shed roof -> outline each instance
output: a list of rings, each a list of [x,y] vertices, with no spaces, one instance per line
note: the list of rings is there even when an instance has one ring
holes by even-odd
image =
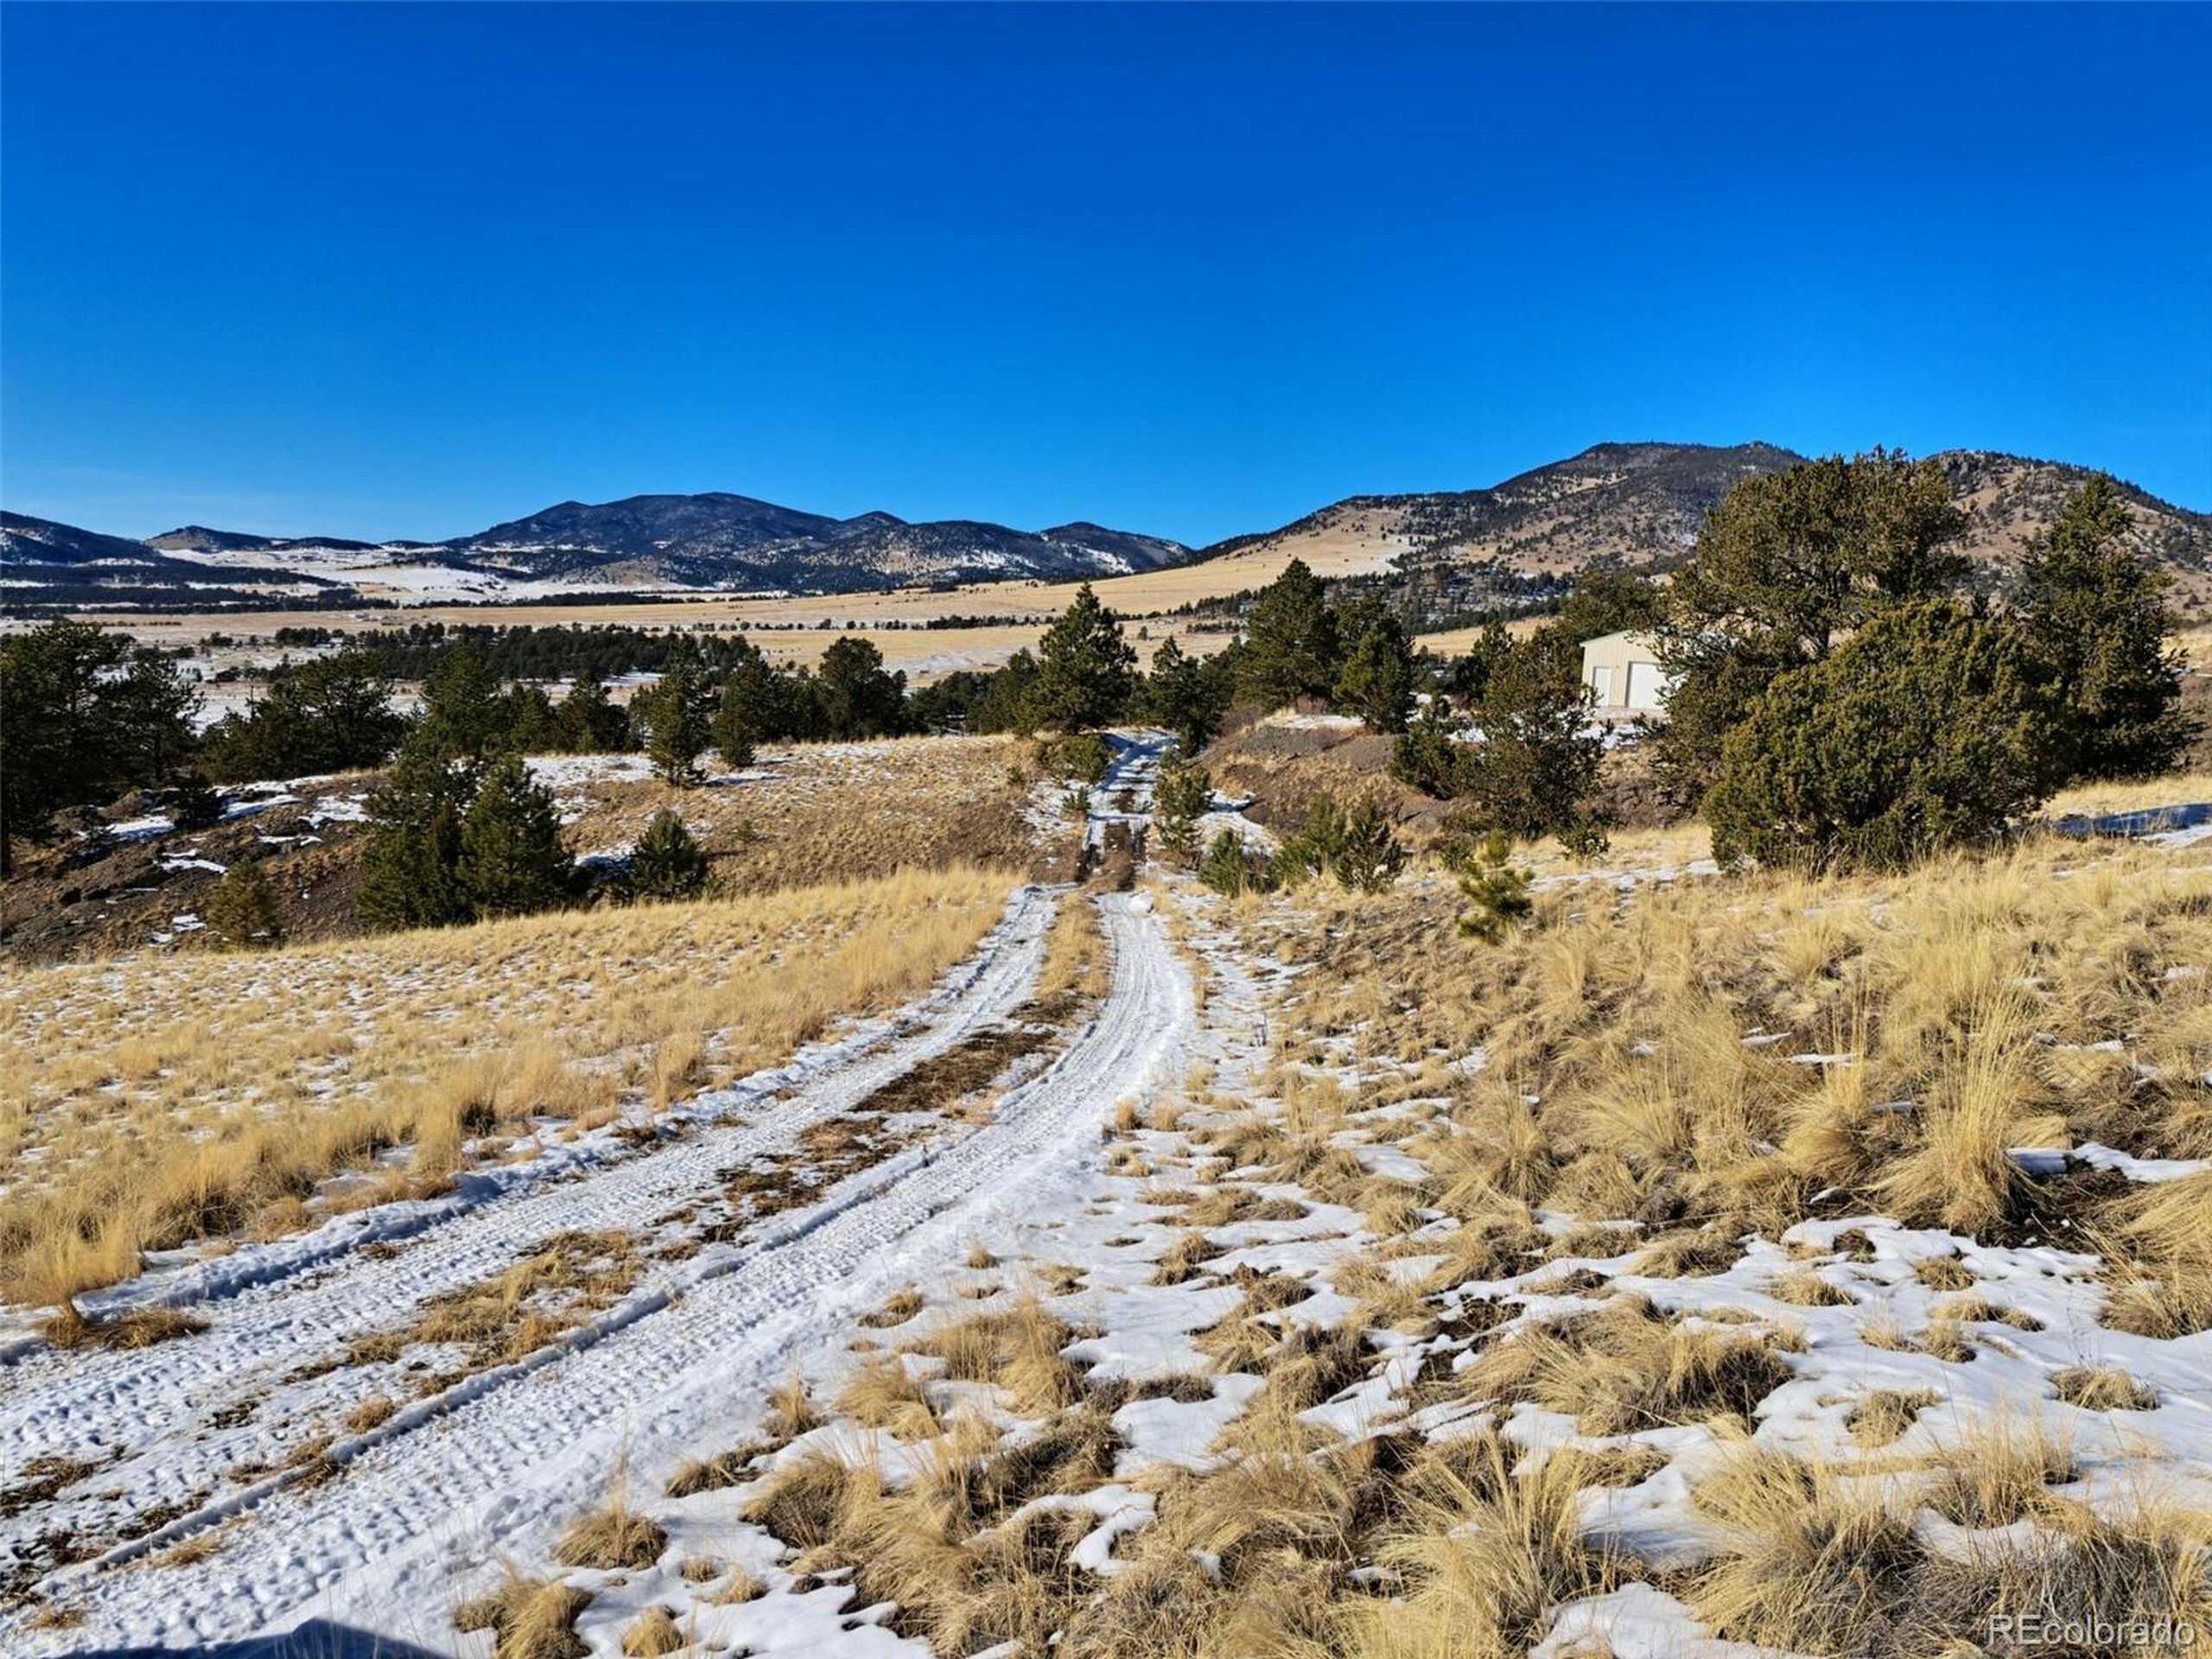
[[[1582,642],[1581,648],[1586,651],[1593,647],[1618,644],[1650,649],[1656,645],[1653,638],[1648,632],[1640,630],[1622,630],[1592,638]]]

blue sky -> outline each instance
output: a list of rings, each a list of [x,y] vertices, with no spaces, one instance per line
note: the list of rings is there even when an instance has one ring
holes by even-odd
[[[853,9],[15,5],[0,8],[0,490],[10,508],[137,535],[188,520],[280,533],[448,536],[570,498],[727,488],[822,512],[980,517],[1033,527],[1080,517],[1198,542],[1277,524],[1345,493],[1475,486],[1605,439],[1770,440],[1806,450],[1992,447],[2101,465],[2190,507],[2212,507],[2212,8]]]

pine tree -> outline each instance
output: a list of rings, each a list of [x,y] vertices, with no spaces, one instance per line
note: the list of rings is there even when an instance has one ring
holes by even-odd
[[[1455,724],[1442,697],[1432,697],[1395,741],[1390,771],[1393,776],[1410,787],[1438,799],[1451,799],[1460,792],[1464,779],[1464,747],[1454,739]]]
[[[700,780],[697,758],[708,741],[708,723],[702,704],[704,693],[700,672],[690,661],[679,661],[664,670],[658,683],[632,702],[633,711],[644,720],[647,734],[645,750],[660,778],[672,787],[690,787]]]
[[[1446,690],[1464,706],[1472,706],[1484,696],[1492,676],[1511,658],[1515,648],[1514,640],[1503,622],[1495,620],[1485,626],[1465,654],[1451,662],[1446,678]]]
[[[2125,544],[2133,515],[2111,479],[2099,474],[2068,499],[2049,532],[2031,544],[2018,600],[2026,639],[2060,702],[2067,729],[2054,737],[2070,745],[2071,775],[2096,779],[2144,776],[2173,768],[2188,747],[2197,724],[2180,706],[2184,656],[2167,643],[2177,623],[2164,598],[2171,579]]]
[[[1376,892],[1392,886],[1402,870],[1406,855],[1387,817],[1376,803],[1370,801],[1361,804],[1344,820],[1336,847],[1329,861],[1330,872],[1341,886],[1356,892]]]
[[[605,685],[596,674],[588,671],[579,675],[556,709],[563,747],[570,753],[596,753],[619,752],[627,747],[628,721],[624,711],[612,702]]]
[[[905,675],[885,671],[880,651],[870,641],[850,633],[830,645],[821,658],[818,682],[825,698],[830,737],[848,741],[898,734],[906,729]]]
[[[172,660],[143,652],[133,658],[128,637],[87,624],[59,620],[0,641],[0,875],[11,869],[12,845],[17,838],[42,842],[54,838],[54,814],[63,808],[104,803],[130,787],[159,783],[182,760],[193,744],[189,716],[198,700],[196,690],[179,677]]]
[[[1676,575],[1656,639],[1658,655],[1674,678],[1664,724],[1654,735],[1655,762],[1662,785],[1680,804],[1692,804],[1717,774],[1724,737],[1777,676],[1827,659],[1847,633],[1891,609],[1948,591],[1967,567],[1955,546],[1967,527],[1940,465],[1878,449],[1854,458],[1829,457],[1738,482],[1708,517],[1691,561]]]
[[[1511,844],[1503,831],[1492,830],[1484,842],[1456,861],[1461,892],[1470,906],[1459,923],[1461,934],[1496,944],[1522,925],[1534,909],[1529,889],[1532,873],[1510,863]]]
[[[188,772],[179,775],[168,804],[175,825],[178,830],[200,830],[211,827],[220,821],[224,809],[221,797],[199,772]]]
[[[1302,560],[1294,559],[1254,603],[1245,620],[1243,654],[1239,663],[1239,693],[1274,708],[1306,697],[1327,698],[1335,683],[1338,667],[1338,645],[1334,614],[1326,606],[1321,583]]]
[[[1197,872],[1199,882],[1213,891],[1232,897],[1248,892],[1266,892],[1274,884],[1268,861],[1248,849],[1236,830],[1224,829],[1209,845]]]
[[[1276,883],[1294,887],[1331,868],[1344,847],[1345,817],[1334,798],[1325,793],[1312,801],[1300,830],[1281,840],[1270,866]]]
[[[1160,843],[1186,859],[1196,851],[1199,821],[1212,807],[1213,790],[1211,778],[1205,771],[1185,764],[1163,768],[1154,791],[1152,823]]]
[[[227,871],[209,903],[206,918],[208,927],[232,949],[282,943],[283,933],[276,894],[258,864],[240,861]]]
[[[968,730],[979,734],[1009,732],[1027,736],[1036,729],[1036,722],[1031,712],[1032,694],[1039,671],[1036,656],[1025,646],[1017,650],[1001,668],[988,677],[983,690],[969,711]]]
[[[1718,860],[1810,870],[1897,868],[1949,848],[1988,843],[2039,802],[2059,779],[2050,734],[2057,709],[2017,630],[1944,600],[1896,610],[1869,623],[1829,659],[1777,677],[1726,740],[1721,777],[1705,801]]]
[[[1457,766],[1460,792],[1477,805],[1484,819],[1515,836],[1528,839],[1588,828],[1604,755],[1603,739],[1591,729],[1578,674],[1561,653],[1532,639],[1522,643],[1493,673],[1473,715],[1482,740],[1461,751]]]
[[[709,872],[708,861],[678,815],[664,807],[656,813],[632,849],[630,862],[630,880],[632,891],[641,897],[658,899],[674,899],[695,897],[704,888]]]
[[[756,741],[806,737],[817,734],[807,730],[797,707],[794,677],[777,671],[756,652],[735,667],[725,680],[716,710],[717,716],[741,727]]]
[[[1227,706],[1228,685],[1217,676],[1210,674],[1203,664],[1184,652],[1172,636],[1154,652],[1146,697],[1149,718],[1174,734],[1179,753],[1186,760],[1192,760],[1218,734]]]
[[[85,804],[111,796],[113,778],[100,738],[99,694],[105,674],[122,660],[124,641],[90,624],[60,620],[0,641],[0,873],[17,837],[40,843],[54,838],[53,814],[65,806]]]
[[[472,911],[480,917],[525,914],[557,905],[568,897],[574,881],[574,865],[562,844],[557,814],[550,793],[532,781],[521,757],[507,753],[488,764],[460,825],[457,874]]]
[[[509,710],[503,707],[499,685],[480,652],[465,639],[447,650],[424,682],[422,709],[416,725],[415,738],[429,753],[478,760],[508,746]]]
[[[495,700],[495,734],[492,740],[498,750],[529,754],[556,753],[564,747],[564,729],[551,699],[542,687],[532,684],[514,685]]]
[[[158,783],[168,778],[196,744],[191,718],[202,702],[195,684],[183,677],[174,658],[142,648],[124,675],[103,686],[101,702],[114,769],[124,779],[138,784]]]
[[[242,713],[227,715],[209,732],[201,759],[211,776],[224,780],[278,779],[381,766],[407,734],[408,723],[391,704],[391,683],[369,652],[348,649],[276,671],[262,696]]]
[[[750,696],[734,677],[725,683],[710,731],[723,770],[736,771],[753,766],[755,759],[755,730],[750,716]]]
[[[1344,633],[1354,639],[1334,686],[1334,701],[1340,709],[1357,715],[1376,732],[1404,733],[1413,705],[1415,671],[1412,651],[1403,629],[1395,618],[1376,606],[1359,616],[1355,634],[1353,613],[1346,613]]]
[[[1649,576],[1618,571],[1589,570],[1578,576],[1548,629],[1556,630],[1568,644],[1577,648],[1586,640],[1618,632],[1648,632],[1656,626],[1664,613],[1665,590]]]
[[[356,910],[365,925],[383,930],[446,925],[470,919],[474,906],[459,874],[462,818],[478,783],[477,768],[410,743],[404,747],[385,784],[371,795],[368,804],[371,823]]]
[[[1135,652],[1122,635],[1119,619],[1098,601],[1090,583],[1081,584],[1072,602],[1048,632],[1040,646],[1036,677],[1029,690],[1029,715],[1038,728],[1078,734],[1115,722],[1123,715],[1135,683]]]

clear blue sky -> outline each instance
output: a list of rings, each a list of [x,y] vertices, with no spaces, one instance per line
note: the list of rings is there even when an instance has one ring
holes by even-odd
[[[2190,507],[2212,506],[2212,8],[902,9],[61,6],[0,8],[0,497],[10,508],[137,535],[188,520],[283,533],[455,535],[566,499],[725,488],[823,512],[988,518],[1033,528],[1078,516],[1198,542],[1281,522],[1349,493],[1475,486],[1607,438],[1766,439],[1808,450],[1992,447],[2101,465]]]

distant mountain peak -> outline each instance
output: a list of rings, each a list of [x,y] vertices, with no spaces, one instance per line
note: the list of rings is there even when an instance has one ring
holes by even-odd
[[[1609,440],[1481,488],[1348,497],[1271,532],[1234,538],[1194,555],[1178,543],[1077,519],[1032,532],[973,518],[909,522],[882,510],[838,518],[732,493],[645,493],[595,504],[568,499],[474,534],[433,543],[268,537],[189,524],[143,543],[16,514],[0,515],[0,543],[31,591],[131,594],[137,603],[182,594],[385,592],[467,599],[588,588],[840,592],[1020,579],[1071,581],[1133,573],[1198,558],[1290,551],[1329,575],[1495,563],[1529,575],[1568,576],[1594,567],[1667,567],[1687,556],[1710,508],[1742,478],[1785,468],[1804,457],[1762,440],[1729,445]],[[1980,564],[2005,571],[2091,468],[1964,448],[1936,454],[1970,520],[1965,550]],[[2184,601],[2212,600],[2212,518],[2122,485],[2137,518],[2134,544],[2178,575]]]
[[[1484,487],[1349,497],[1264,535],[1243,537],[1204,550],[1200,557],[1259,550],[1289,551],[1364,569],[1497,562],[1527,574],[1567,575],[1592,568],[1667,567],[1687,556],[1708,512],[1742,478],[1784,469],[1807,458],[1783,447],[1757,440],[1730,445],[1611,440]],[[1978,563],[2004,572],[2016,566],[2028,539],[2050,521],[2067,493],[2091,474],[2093,468],[1963,448],[1936,454],[1970,521],[1964,550]],[[2178,575],[2184,598],[2212,599],[2212,515],[2194,512],[2123,485],[2137,518],[2133,543]]]

